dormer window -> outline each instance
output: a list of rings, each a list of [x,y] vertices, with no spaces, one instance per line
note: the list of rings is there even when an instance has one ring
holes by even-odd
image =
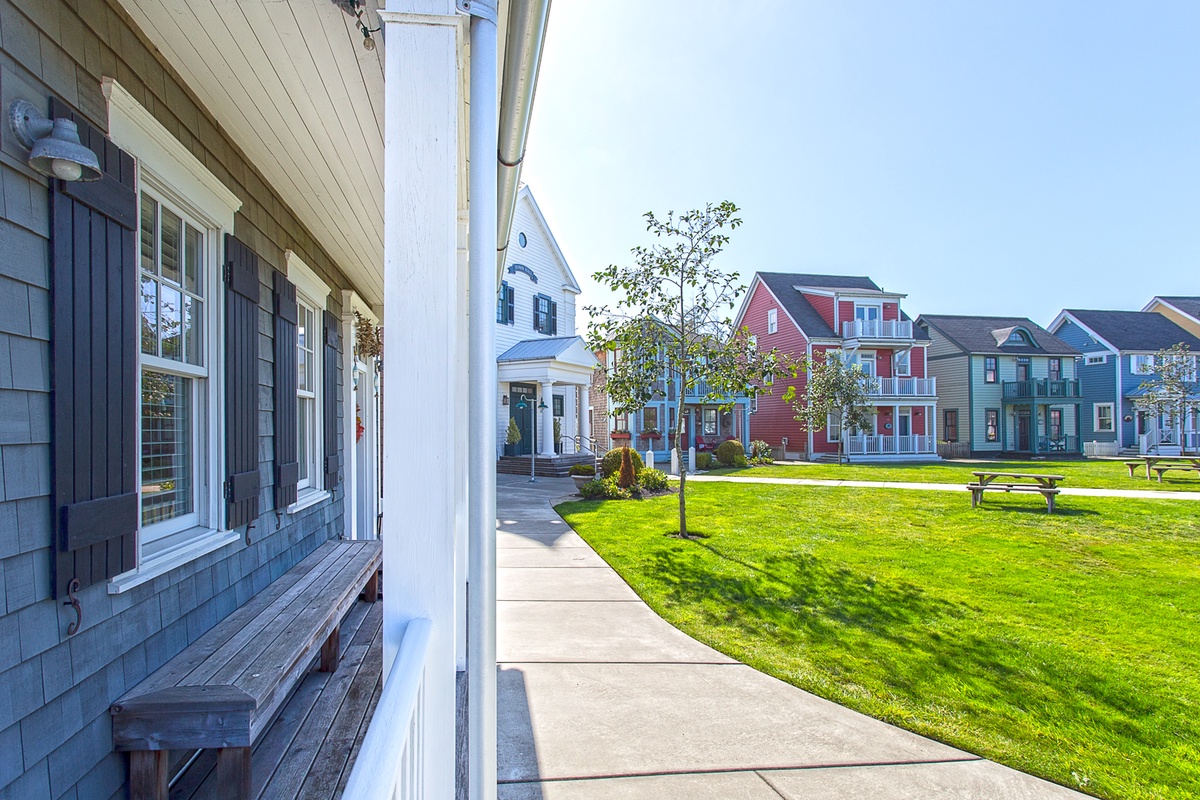
[[[1016,328],[1011,331],[1000,346],[1028,346],[1032,347],[1036,346],[1030,334],[1022,328]]]

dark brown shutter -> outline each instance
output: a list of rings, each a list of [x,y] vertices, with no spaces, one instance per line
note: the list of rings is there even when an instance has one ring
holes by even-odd
[[[52,564],[54,597],[65,596],[76,578],[81,588],[135,568],[138,519],[137,481],[137,358],[138,338],[136,226],[138,218],[133,159],[56,99],[51,100],[51,117],[73,119],[78,125],[81,142],[96,153],[104,176],[101,181],[82,183],[51,180],[52,350],[54,557]]]
[[[338,391],[337,383],[340,342],[337,317],[325,310],[324,315],[325,341],[324,354],[323,397],[325,472],[324,487],[330,490],[339,483],[340,461],[338,451],[337,413]]]
[[[259,513],[258,428],[257,422],[258,398],[258,318],[259,302],[258,255],[231,234],[225,234],[226,325],[225,329],[226,385],[225,390],[226,410],[226,480],[227,526],[232,529],[254,521]]]
[[[515,288],[512,286],[505,286],[506,295],[505,299],[506,311],[506,319],[504,320],[506,324],[513,324],[515,319]]]
[[[550,308],[549,333],[552,335],[557,335],[557,302],[550,302]]]
[[[274,286],[274,396],[275,490],[275,508],[280,511],[296,501],[299,470],[298,463],[298,423],[297,388],[298,384],[297,345],[298,310],[295,287],[281,271],[275,271],[273,276]]]
[[[540,332],[541,330],[539,321],[540,303],[540,295],[533,295],[533,329]]]

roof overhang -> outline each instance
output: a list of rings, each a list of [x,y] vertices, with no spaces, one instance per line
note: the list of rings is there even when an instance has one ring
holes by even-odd
[[[498,358],[498,377],[501,382],[547,382],[580,385],[589,385],[593,373],[600,363],[592,352],[588,350],[581,337],[574,337],[569,345],[553,356],[530,358],[505,358],[504,355]]]

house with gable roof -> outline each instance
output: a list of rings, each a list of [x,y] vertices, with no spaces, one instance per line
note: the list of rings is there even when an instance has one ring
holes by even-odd
[[[815,458],[838,452],[838,437],[846,436],[845,453],[879,459],[936,458],[936,421],[938,401],[936,382],[926,372],[927,333],[916,327],[900,306],[905,294],[884,291],[868,277],[757,272],[735,319],[735,326],[746,326],[762,350],[776,349],[794,358],[821,359],[834,352],[858,365],[877,380],[870,399],[875,410],[872,430],[842,431],[836,419],[819,430],[803,430],[791,405],[782,400],[787,383],[778,378],[771,390],[755,399],[750,426],[752,439],[765,441],[786,458]],[[800,373],[795,382],[798,395],[802,397],[809,376]]]
[[[1081,454],[1080,409],[1083,400],[1075,370],[1078,350],[1024,317],[920,315],[916,323],[929,336],[929,373],[937,379],[942,405],[940,435],[944,453],[958,455],[1014,455]]]
[[[1200,297],[1192,296],[1156,296],[1141,310],[1162,314],[1195,335],[1200,337]]]
[[[1144,394],[1143,383],[1154,375],[1154,354],[1183,342],[1194,352],[1200,353],[1200,337],[1175,322],[1165,314],[1152,312],[1064,309],[1050,325],[1050,331],[1083,353],[1078,369],[1083,401],[1081,408],[1081,434],[1085,443],[1094,443],[1088,450],[1095,454],[1116,454],[1121,448],[1136,447],[1141,453],[1178,450],[1180,442],[1170,441],[1181,433],[1174,420],[1149,414],[1136,408],[1137,398]],[[1181,432],[1190,450],[1200,445],[1200,421],[1193,412],[1183,423]]]

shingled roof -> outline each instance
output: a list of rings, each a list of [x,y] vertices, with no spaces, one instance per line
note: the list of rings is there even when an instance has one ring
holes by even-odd
[[[801,273],[757,272],[757,276],[770,290],[807,337],[811,339],[842,338],[828,324],[796,287],[805,287],[820,289],[851,291],[857,293],[883,293],[879,286],[866,276],[823,275]],[[928,339],[922,330],[914,329],[914,338],[920,340]],[[908,316],[901,311],[902,318],[908,320]]]
[[[1183,312],[1196,319],[1200,320],[1200,297],[1172,296],[1159,296],[1157,299],[1168,303]]]
[[[1019,317],[964,316],[950,315],[923,315],[918,318],[918,323],[926,323],[966,353],[987,354],[1078,356],[1079,352],[1027,318]],[[1021,345],[1000,345],[1015,328],[1023,328],[1028,332],[1037,346]]]
[[[1121,351],[1155,352],[1183,342],[1194,350],[1200,350],[1200,339],[1165,316],[1151,312],[1066,309],[1066,312],[1114,347]]]

